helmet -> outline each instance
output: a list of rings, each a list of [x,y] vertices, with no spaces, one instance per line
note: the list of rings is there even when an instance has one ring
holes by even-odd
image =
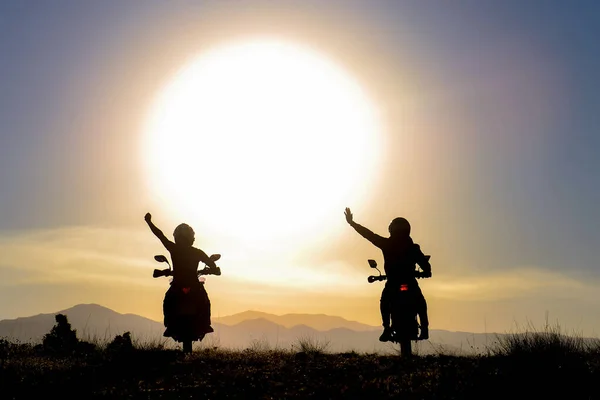
[[[390,235],[394,236],[399,235],[406,235],[406,236],[410,235],[411,227],[407,219],[401,217],[397,217],[392,220],[388,228]]]
[[[195,233],[193,229],[188,224],[182,223],[176,227],[173,233],[174,238],[176,243],[192,245],[195,239]]]

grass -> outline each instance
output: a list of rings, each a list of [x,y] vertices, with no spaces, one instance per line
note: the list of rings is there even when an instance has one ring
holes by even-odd
[[[594,353],[598,348],[598,341],[587,339],[576,333],[567,333],[563,331],[558,323],[552,325],[547,321],[541,330],[536,329],[534,325],[528,322],[526,329],[521,328],[515,333],[502,337],[497,337],[497,345],[489,350],[492,354],[519,357],[534,355],[548,357],[563,357],[576,354]]]
[[[596,340],[586,340],[580,336],[561,332],[560,327],[547,325],[539,331],[530,325],[526,331],[509,334],[506,338],[496,340],[484,355],[460,356],[442,353],[405,359],[395,355],[327,352],[330,343],[309,337],[299,338],[292,350],[271,349],[265,341],[258,340],[250,343],[247,349],[235,350],[222,348],[216,343],[199,344],[191,355],[185,355],[161,342],[141,343],[121,335],[110,343],[79,346],[69,353],[49,351],[42,346],[0,340],[0,398],[12,399],[58,396],[62,398],[114,399],[224,398],[259,399],[354,398],[452,399],[541,398],[600,399],[600,343]]]
[[[309,355],[318,355],[323,354],[327,352],[331,344],[329,340],[325,340],[313,337],[309,335],[305,335],[298,338],[296,343],[292,345],[292,349],[296,350],[301,353]]]

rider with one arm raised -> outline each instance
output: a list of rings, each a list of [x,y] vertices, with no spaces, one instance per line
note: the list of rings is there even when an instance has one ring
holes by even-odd
[[[173,281],[165,296],[163,303],[164,324],[166,328],[164,336],[171,336],[169,329],[177,303],[178,292],[184,288],[193,288],[198,295],[197,299],[205,309],[203,321],[200,321],[199,334],[203,334],[213,332],[210,319],[210,301],[204,287],[198,280],[198,265],[200,261],[209,266],[202,271],[207,274],[221,275],[221,271],[203,250],[191,246],[195,240],[195,233],[189,225],[182,223],[176,227],[173,234],[174,242],[170,241],[159,228],[155,226],[151,219],[151,214],[147,213],[144,218],[153,233],[170,253],[173,266]]]
[[[415,287],[417,295],[417,310],[421,327],[420,340],[428,339],[428,327],[427,304],[414,275],[415,269],[415,263],[419,265],[424,272],[424,277],[431,277],[431,266],[427,258],[420,249],[419,245],[414,243],[410,235],[410,223],[404,218],[399,217],[392,220],[388,228],[390,236],[386,238],[376,234],[353,220],[353,216],[349,208],[345,208],[346,221],[362,236],[368,240],[374,245],[382,250],[384,259],[384,269],[387,276],[387,281],[383,290],[380,302],[380,308],[384,330],[379,340],[385,343],[391,339],[390,316],[390,308],[389,299],[392,291],[397,290],[396,286],[399,280],[411,281]]]

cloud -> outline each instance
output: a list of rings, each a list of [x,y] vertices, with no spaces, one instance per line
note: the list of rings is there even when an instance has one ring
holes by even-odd
[[[0,276],[2,286],[41,283],[92,282],[119,282],[140,285],[157,286],[157,280],[151,279],[151,271],[159,266],[151,257],[166,251],[149,231],[111,227],[66,227],[54,229],[30,231],[18,234],[0,235]],[[324,260],[317,255],[315,260],[311,262],[310,256],[297,257],[294,253],[254,251],[248,248],[236,249],[226,244],[219,244],[218,248],[222,251],[222,258],[219,264],[223,271],[223,276],[207,278],[223,284],[259,288],[268,292],[278,288],[303,292],[326,291],[331,294],[353,292],[367,295],[373,290],[367,289],[366,276],[372,272],[366,268],[359,270],[348,262],[332,259]],[[436,275],[431,279],[420,281],[423,288],[432,296],[466,300],[495,300],[547,293],[576,292],[582,295],[592,294],[598,282],[582,281],[558,272],[546,270],[541,267],[528,266],[495,273],[483,273],[473,270],[464,270],[459,274]],[[217,248],[217,244],[209,241],[202,241],[208,247]]]
[[[132,312],[160,319],[160,305],[164,292],[168,287],[168,279],[152,279],[151,274],[153,269],[161,266],[152,259],[153,254],[168,254],[158,240],[147,230],[136,230],[113,227],[87,227],[83,226],[0,234],[0,253],[4,255],[0,260],[0,315],[15,317],[53,311],[80,303],[97,302],[121,312]],[[265,253],[258,249],[235,249],[233,245],[215,243],[202,239],[202,248],[218,249],[223,258],[218,262],[223,272],[222,277],[207,276],[207,287],[215,314],[225,315],[250,309],[279,313],[294,312],[326,312],[350,317],[361,307],[365,308],[365,299],[377,299],[380,288],[371,288],[366,282],[366,274],[356,272],[350,265],[334,260],[314,262],[294,259],[294,255],[283,252]]]
[[[87,280],[110,280],[131,281],[142,285],[152,269],[152,262],[144,254],[152,254],[151,238],[146,239],[138,232],[128,230],[86,227],[71,227],[49,230],[36,230],[14,235],[0,235],[0,251],[3,255],[0,261],[0,277],[2,277],[2,285],[12,285],[42,283],[60,283]],[[145,268],[148,272],[143,274]]]
[[[579,280],[558,272],[544,269],[540,267],[524,267],[520,268],[512,268],[508,271],[481,274],[465,273],[459,276],[442,276],[433,278],[425,284],[427,293],[438,298],[480,301],[501,300],[528,297],[550,297],[557,299],[568,297],[576,293],[578,298],[591,300],[597,298],[594,294],[599,282],[587,280]]]
[[[17,234],[0,236],[0,252],[4,255],[0,261],[0,277],[4,285],[43,283],[89,282],[117,282],[155,286],[157,281],[151,278],[151,271],[155,268],[162,268],[152,258],[153,254],[168,253],[149,231],[120,228],[69,227],[49,230],[38,230]],[[295,289],[300,292],[327,289],[331,293],[364,287],[365,275],[357,272],[350,266],[342,262],[332,261],[313,265],[306,261],[296,261],[292,254],[278,253],[271,255],[245,249],[239,250],[220,245],[223,255],[219,263],[224,274],[218,278],[209,277],[229,284],[262,286],[266,289],[275,287]],[[207,246],[216,248],[215,244],[204,241]]]
[[[151,256],[167,252],[148,230],[136,230],[113,227],[65,227],[0,235],[0,305],[0,315],[15,317],[59,310],[80,303],[98,302],[121,312],[132,312],[160,320],[163,294],[168,287],[168,280],[151,278],[152,270],[158,266]],[[349,262],[327,258],[315,253],[313,261],[310,254],[299,255],[276,251],[272,254],[260,249],[236,248],[235,243],[217,243],[202,239],[202,248],[219,249],[223,256],[219,263],[224,275],[207,277],[207,287],[213,306],[213,316],[222,316],[251,309],[281,314],[290,312],[326,313],[377,325],[379,321],[379,298],[383,284],[367,284],[366,277],[373,272],[365,265],[361,270]],[[596,281],[582,280],[540,267],[512,268],[506,271],[490,273],[474,269],[437,273],[430,279],[419,281],[431,306],[431,312],[442,329],[455,329],[472,325],[472,319],[492,306],[499,325],[509,325],[516,303],[519,310],[536,310],[553,304],[558,305],[571,315],[578,315],[583,308],[597,307]]]

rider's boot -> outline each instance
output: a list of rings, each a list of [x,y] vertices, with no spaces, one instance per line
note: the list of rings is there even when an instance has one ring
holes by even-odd
[[[421,326],[420,334],[418,338],[418,340],[425,340],[429,339],[429,333],[428,326]]]
[[[168,327],[168,320],[165,316],[164,321],[164,325],[166,329],[165,330],[163,334],[164,337],[170,337],[171,333]]]
[[[428,328],[429,326],[429,322],[427,310],[427,305],[425,300],[421,292],[419,300],[417,304],[417,313],[419,317],[420,327],[421,325],[420,334],[417,340],[427,340],[429,337],[429,332]]]
[[[383,332],[379,338],[379,341],[383,342],[387,342],[391,340],[392,338],[392,331],[390,327],[389,326],[385,326]]]

